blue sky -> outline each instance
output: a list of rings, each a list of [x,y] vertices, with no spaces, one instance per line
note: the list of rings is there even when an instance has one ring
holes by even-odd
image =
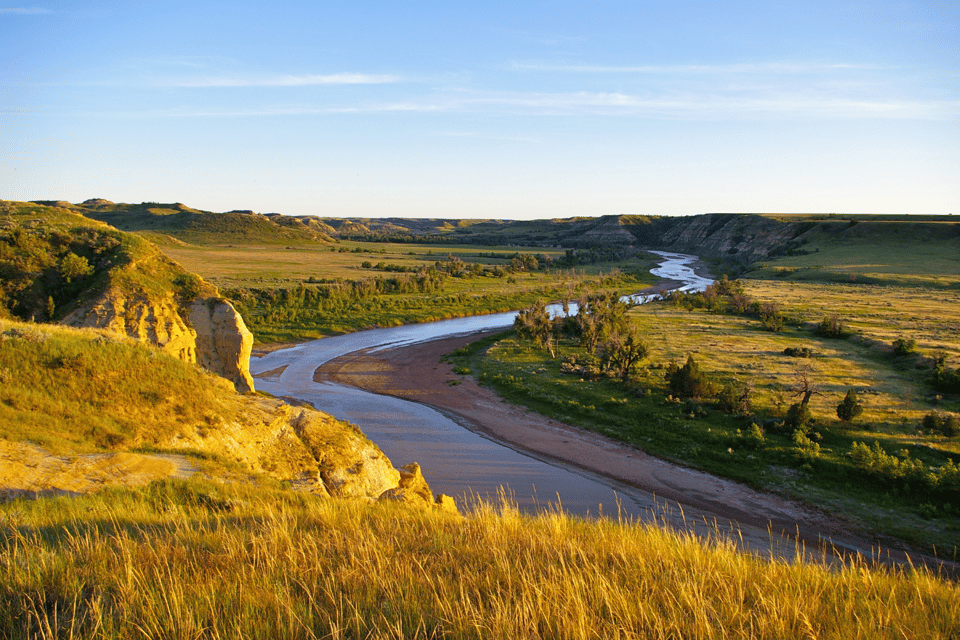
[[[249,209],[290,214],[518,219],[612,214],[689,215],[708,212],[862,212],[960,215],[960,1],[685,1],[484,3],[439,1],[217,3],[142,0],[21,4],[0,2],[0,198],[12,200],[105,198],[119,202],[180,202],[207,210]]]

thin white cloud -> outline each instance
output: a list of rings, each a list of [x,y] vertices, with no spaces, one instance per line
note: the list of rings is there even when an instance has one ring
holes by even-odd
[[[323,75],[316,74],[302,75],[281,75],[265,77],[207,77],[173,81],[169,86],[184,87],[209,88],[226,87],[294,87],[328,85],[350,85],[395,83],[402,80],[399,76],[383,74],[339,73]]]
[[[131,114],[126,115],[153,117],[259,117],[302,116],[353,113],[486,113],[532,116],[611,116],[685,120],[775,119],[781,118],[902,119],[942,120],[960,118],[960,101],[911,101],[851,99],[813,96],[794,96],[762,97],[711,95],[683,95],[648,97],[617,93],[580,92],[562,93],[544,93],[460,91],[404,101],[332,106],[313,106],[309,105],[244,109],[189,110]],[[458,135],[469,138],[471,133],[450,132],[442,135]]]
[[[723,65],[659,65],[613,66],[579,64],[575,65],[558,65],[514,62],[510,65],[512,69],[524,71],[547,71],[595,73],[667,74],[801,74],[856,70],[877,69],[874,66],[848,63],[799,63],[787,62],[747,63]]]
[[[0,8],[0,14],[34,15],[52,13],[51,10],[43,8]]]

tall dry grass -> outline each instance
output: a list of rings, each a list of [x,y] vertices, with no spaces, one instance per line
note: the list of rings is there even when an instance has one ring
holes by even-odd
[[[738,552],[733,541],[707,544],[690,535],[614,520],[582,520],[555,513],[526,516],[508,504],[482,505],[466,519],[442,513],[273,493],[260,489],[168,482],[140,494],[122,490],[71,501],[4,504],[0,550],[0,636],[17,638],[731,638],[950,638],[960,633],[960,589],[922,569],[897,570],[854,563],[842,568],[758,559]]]

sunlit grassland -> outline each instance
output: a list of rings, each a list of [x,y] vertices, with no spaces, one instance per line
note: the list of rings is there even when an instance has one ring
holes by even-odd
[[[559,361],[533,346],[506,339],[467,364],[507,398],[564,421],[605,433],[661,456],[817,504],[879,535],[891,535],[952,556],[960,539],[960,511],[955,504],[933,501],[859,477],[848,456],[854,442],[879,443],[889,452],[905,452],[935,469],[960,452],[958,440],[916,432],[924,415],[934,410],[959,411],[958,398],[938,396],[929,383],[931,355],[945,352],[954,363],[960,353],[960,293],[905,287],[757,281],[746,281],[746,293],[754,299],[776,301],[790,320],[780,332],[765,331],[757,319],[657,303],[634,308],[629,315],[650,348],[639,374],[626,386],[608,379],[586,380],[560,372],[562,358],[581,352],[574,342],[561,343]],[[682,364],[690,353],[717,385],[735,382],[752,385],[752,418],[734,417],[713,408],[710,402],[695,404],[670,401],[663,368],[671,362]],[[810,403],[821,448],[813,467],[788,433],[778,434],[768,429],[762,447],[746,437],[748,422],[782,419],[789,405],[799,400],[794,390],[802,372],[817,386]],[[843,340],[818,337],[811,328],[826,315],[838,313],[853,335]],[[850,388],[857,391],[866,411],[852,423],[840,422],[835,409]],[[920,354],[895,358],[891,342],[897,337],[916,338]],[[783,354],[787,347],[812,349],[814,357],[798,358]]]
[[[921,286],[939,289],[960,289],[960,252],[956,249],[960,241],[960,222],[942,220],[939,224],[930,221],[920,224],[908,221],[868,220],[852,224],[839,221],[821,225],[805,235],[800,255],[776,257],[753,266],[747,277],[762,279],[774,277],[789,280]]]
[[[344,332],[514,310],[531,304],[538,298],[556,299],[578,296],[583,287],[641,289],[657,280],[647,272],[653,259],[610,262],[568,268],[550,267],[533,270],[506,270],[515,254],[545,255],[554,260],[564,252],[537,248],[458,246],[344,242],[338,246],[296,245],[285,247],[197,247],[174,243],[163,248],[175,259],[216,285],[236,304],[259,343],[312,339]],[[423,267],[433,270],[440,283],[425,290],[377,291],[373,285],[379,280],[414,280],[415,273],[398,273],[396,268],[417,270]],[[436,263],[445,263],[451,258],[488,269],[481,274],[469,273],[462,277],[437,274]],[[334,282],[335,292],[303,300],[302,288],[326,287]],[[505,268],[495,275],[496,268]]]
[[[133,340],[106,332],[0,320],[0,437],[12,441],[31,441],[54,453],[70,453],[135,446],[151,446],[171,439],[184,430],[199,425],[214,425],[237,418],[239,410],[231,384],[225,380]]]
[[[189,481],[156,483],[140,491],[113,490],[75,499],[48,499],[0,504],[0,629],[10,638],[237,638],[949,638],[960,631],[960,589],[926,570],[854,564],[842,567],[755,558],[738,551],[732,542],[705,542],[691,534],[611,519],[585,520],[555,513],[527,516],[508,504],[480,506],[466,518],[432,510],[413,510],[394,504],[363,504],[253,487]]]
[[[507,264],[514,253],[541,253],[553,257],[562,256],[562,251],[554,249],[511,247],[492,247],[472,245],[423,245],[345,241],[335,245],[313,244],[292,244],[287,246],[265,245],[193,245],[177,242],[163,244],[163,251],[187,269],[200,274],[207,280],[221,287],[284,286],[304,282],[311,278],[352,280],[373,277],[376,272],[360,267],[364,261],[379,262],[414,268],[447,259],[448,255],[459,257],[465,261],[488,265]],[[578,271],[596,272],[598,268],[578,267]],[[501,254],[503,258],[494,258],[489,254]]]

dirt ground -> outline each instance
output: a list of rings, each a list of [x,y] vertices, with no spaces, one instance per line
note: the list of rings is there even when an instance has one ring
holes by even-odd
[[[123,452],[57,456],[34,444],[0,441],[0,497],[8,499],[19,497],[36,497],[50,495],[77,495],[87,493],[109,485],[130,487],[144,485],[154,480],[169,477],[190,477],[196,470],[186,457],[174,455],[147,455]]]

